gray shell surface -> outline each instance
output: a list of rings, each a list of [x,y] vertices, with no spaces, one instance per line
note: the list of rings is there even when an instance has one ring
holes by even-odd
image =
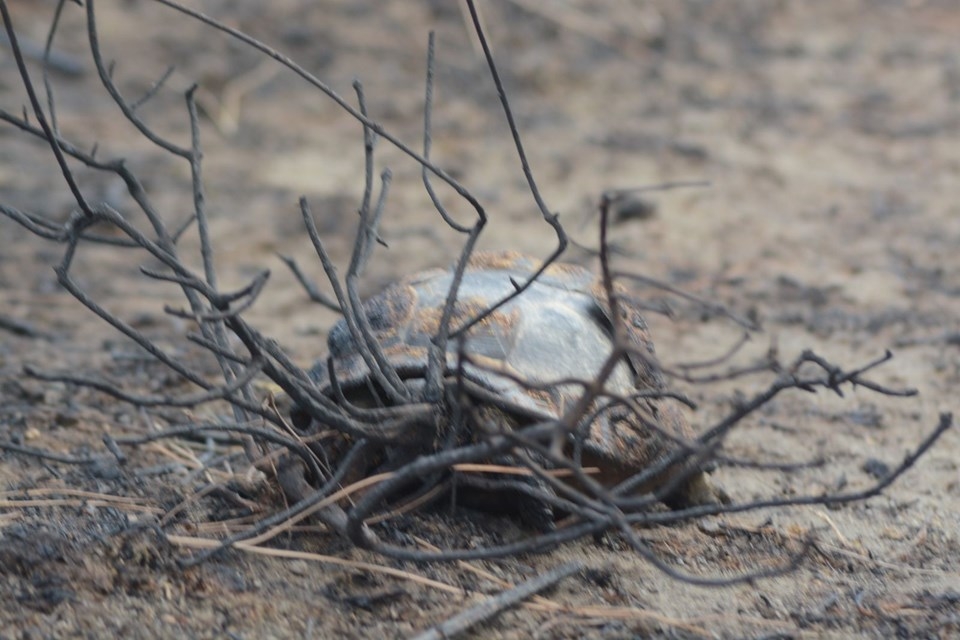
[[[476,365],[464,364],[466,377],[499,395],[520,414],[559,418],[580,398],[581,384],[545,384],[567,379],[589,380],[597,374],[612,350],[611,326],[605,292],[595,276],[583,267],[555,263],[530,288],[495,311],[468,333],[465,350]],[[364,313],[387,359],[413,391],[423,387],[429,343],[437,331],[453,271],[433,270],[406,278],[364,303]],[[607,482],[616,482],[643,469],[669,449],[669,440],[642,425],[651,423],[679,438],[692,438],[688,424],[671,399],[637,399],[643,419],[631,418],[623,407],[599,413],[589,425],[579,425],[584,436],[584,463],[598,463]],[[474,256],[463,277],[451,327],[457,327],[516,290],[514,284],[525,282],[539,264],[533,260],[514,253],[484,253]],[[618,362],[606,385],[606,391],[626,397],[640,390],[661,390],[663,384],[648,331],[638,310],[624,300],[622,305],[629,337],[638,353]],[[332,329],[327,340],[338,383],[345,390],[365,389],[369,371],[344,320]],[[326,359],[321,359],[310,373],[322,391],[333,396]],[[456,371],[457,342],[449,341],[445,373]],[[530,390],[515,379],[546,387]]]

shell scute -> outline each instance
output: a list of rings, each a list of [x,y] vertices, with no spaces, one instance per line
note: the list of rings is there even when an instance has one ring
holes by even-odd
[[[444,376],[462,370],[467,379],[500,396],[499,410],[502,424],[514,424],[522,414],[560,419],[580,399],[585,383],[596,376],[613,351],[612,326],[605,288],[591,272],[577,265],[552,264],[530,287],[495,310],[467,332],[463,349],[470,359],[458,368],[458,342],[450,339],[447,349]],[[575,437],[585,462],[601,468],[601,482],[615,484],[653,464],[678,446],[676,442],[694,438],[686,418],[673,400],[662,398],[636,398],[627,405],[610,398],[628,398],[638,391],[662,391],[665,386],[648,328],[638,307],[620,286],[616,289],[630,351],[614,368],[604,387],[609,395],[596,401],[587,424],[577,425]],[[453,277],[453,269],[424,272],[407,278],[364,303],[363,312],[385,357],[414,389],[422,388],[426,374],[429,346],[437,334]],[[451,330],[458,328],[516,291],[517,284],[526,282],[540,265],[534,260],[514,252],[476,253],[465,270],[452,313]],[[339,383],[345,387],[364,388],[370,375],[349,330],[342,320],[329,334],[329,347]],[[323,392],[330,393],[326,360],[321,360],[311,373]],[[692,477],[692,484],[701,489],[706,479],[700,471]]]

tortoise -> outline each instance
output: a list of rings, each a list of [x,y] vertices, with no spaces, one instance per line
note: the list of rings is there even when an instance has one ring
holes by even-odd
[[[555,262],[530,286],[466,331],[463,344],[451,338],[447,345],[442,375],[448,379],[457,375],[471,383],[461,395],[473,420],[467,434],[460,435],[457,444],[476,442],[489,433],[541,420],[559,420],[580,399],[584,387],[572,380],[592,380],[612,352],[612,326],[606,292],[599,278],[584,267]],[[635,303],[621,296],[619,306],[633,351],[615,365],[604,387],[613,394],[634,397],[633,409],[609,401],[607,409],[590,411],[569,437],[567,453],[578,447],[580,465],[599,468],[598,481],[611,487],[656,463],[694,435],[676,401],[659,395],[666,387],[646,323]],[[429,348],[440,327],[442,312],[455,273],[453,268],[428,270],[405,278],[363,303],[363,315],[375,341],[411,398],[422,398],[427,382]],[[391,405],[388,394],[372,381],[371,366],[377,366],[358,349],[357,330],[341,319],[328,334],[328,357],[320,359],[309,373],[320,392],[332,399],[368,407]],[[475,253],[465,268],[449,326],[460,327],[511,294],[537,270],[538,262],[515,252]],[[367,457],[354,476],[398,468],[419,455],[436,452],[445,440],[439,432],[424,440],[411,434],[410,442],[385,442],[377,455]],[[727,502],[726,494],[712,485],[703,469],[692,469],[663,502],[675,509]],[[496,505],[513,505],[523,521],[539,529],[550,529],[556,516],[549,505],[531,502],[528,492],[511,500],[491,498]],[[294,408],[291,421],[303,433],[321,429],[304,411]],[[327,445],[322,454],[334,464],[351,438],[343,433],[338,444]],[[664,486],[675,470],[659,475],[652,486],[641,487],[645,492]],[[489,462],[510,462],[510,456]]]

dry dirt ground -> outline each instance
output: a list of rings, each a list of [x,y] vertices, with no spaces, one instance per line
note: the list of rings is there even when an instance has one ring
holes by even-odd
[[[809,347],[850,368],[892,349],[896,358],[874,375],[883,384],[919,389],[914,398],[890,399],[859,389],[839,398],[824,393],[786,395],[743,423],[730,442],[730,454],[779,462],[826,458],[826,467],[785,472],[722,468],[714,476],[737,500],[861,488],[902,459],[956,402],[960,370],[960,6],[953,0],[531,2],[484,2],[485,19],[544,196],[580,246],[597,246],[594,206],[602,189],[701,179],[710,185],[646,194],[647,209],[613,227],[621,265],[718,301],[762,322],[742,361],[775,345],[786,359]],[[405,637],[439,622],[488,595],[575,557],[589,568],[546,594],[472,631],[479,637],[958,637],[960,629],[960,435],[951,431],[894,486],[863,504],[743,513],[639,533],[666,562],[696,575],[717,577],[775,565],[812,533],[818,548],[795,573],[725,588],[699,587],[668,579],[611,535],[508,561],[416,566],[359,553],[326,533],[303,533],[274,540],[273,546],[407,571],[431,582],[352,565],[233,552],[195,568],[181,569],[175,561],[191,552],[162,534],[214,535],[205,518],[244,515],[243,506],[212,499],[161,530],[153,526],[163,514],[208,482],[232,480],[263,506],[277,498],[254,479],[201,468],[199,443],[175,442],[129,450],[123,467],[105,451],[101,436],[141,434],[184,415],[139,410],[95,392],[26,377],[23,366],[94,373],[146,392],[187,393],[192,390],[93,317],[57,285],[52,268],[63,249],[0,219],[0,441],[102,460],[91,466],[49,461],[10,451],[0,452],[0,637]],[[333,316],[312,306],[275,254],[293,255],[319,280],[322,274],[298,219],[297,196],[308,195],[336,259],[347,258],[362,184],[361,128],[321,93],[237,43],[150,1],[102,1],[97,4],[103,46],[124,89],[136,96],[173,63],[177,71],[143,117],[180,142],[188,141],[181,91],[194,81],[201,85],[206,186],[220,275],[228,289],[265,267],[274,275],[249,318],[306,366],[321,353]],[[439,52],[434,157],[481,198],[492,218],[481,244],[546,256],[555,243],[524,185],[495,94],[455,2],[205,1],[196,5],[284,51],[348,97],[354,77],[363,79],[372,115],[405,140],[419,147],[426,34],[437,31]],[[57,47],[85,65],[84,76],[54,75],[60,128],[83,148],[98,142],[102,156],[124,155],[170,221],[191,210],[187,167],[139,137],[105,97],[85,50],[81,10],[70,5]],[[395,171],[383,232],[390,250],[379,250],[364,285],[369,293],[401,274],[450,263],[460,248],[456,236],[441,230],[412,164],[382,144],[379,161]],[[89,247],[79,255],[76,276],[97,299],[189,363],[202,361],[184,339],[189,324],[163,314],[164,303],[182,306],[174,288],[142,279],[143,255]],[[0,201],[62,221],[74,204],[46,148],[5,124],[0,127]],[[717,357],[739,338],[739,328],[677,300],[673,319],[651,317],[660,356],[670,365]],[[413,516],[391,526],[397,536],[477,545],[522,534],[510,520],[476,513],[441,513]],[[700,404],[693,423],[706,425],[765,381],[749,379],[686,389]],[[19,32],[41,42],[55,2],[12,1]],[[118,180],[79,171],[87,196],[133,211]],[[17,114],[25,100],[12,58],[0,48],[0,103]],[[445,190],[442,195],[465,221],[471,213]],[[587,251],[574,249],[568,259],[594,266]],[[223,408],[201,407],[188,416],[208,419]],[[197,256],[195,241],[186,240],[185,255]]]

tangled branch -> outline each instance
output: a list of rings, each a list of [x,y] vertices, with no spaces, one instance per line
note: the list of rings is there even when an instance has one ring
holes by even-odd
[[[22,115],[0,109],[0,122],[48,146],[77,208],[64,223],[0,202],[0,212],[35,236],[64,246],[56,272],[58,282],[82,305],[197,390],[176,396],[138,394],[100,376],[26,368],[27,376],[94,389],[141,408],[190,407],[224,401],[233,409],[233,422],[181,424],[143,437],[110,440],[111,451],[159,439],[227,435],[244,444],[250,465],[271,473],[289,505],[187,561],[195,563],[242,540],[261,539],[281,523],[313,516],[358,546],[407,561],[443,561],[503,557],[546,550],[569,540],[606,531],[618,532],[633,549],[671,576],[700,584],[725,584],[792,570],[807,554],[809,543],[775,570],[723,579],[682,574],[661,559],[637,536],[634,527],[677,523],[707,516],[781,507],[852,502],[875,496],[915,464],[953,423],[949,413],[901,464],[871,486],[855,492],[740,501],[711,485],[705,471],[718,465],[785,470],[792,465],[730,456],[724,449],[728,436],[783,392],[861,389],[887,396],[912,396],[914,390],[888,388],[868,376],[892,357],[890,353],[848,370],[809,350],[785,363],[773,352],[751,365],[732,364],[749,333],[720,357],[666,371],[656,358],[647,328],[626,283],[652,284],[732,320],[751,333],[757,327],[720,306],[638,274],[615,269],[607,238],[608,210],[626,192],[608,191],[599,200],[599,277],[557,263],[569,243],[558,216],[549,209],[534,178],[513,112],[473,3],[467,4],[530,194],[557,243],[546,259],[500,258],[507,268],[476,252],[476,244],[490,221],[479,199],[430,158],[435,56],[434,37],[427,44],[423,147],[420,153],[369,116],[363,85],[355,83],[356,106],[288,57],[248,35],[173,0],[154,1],[221,32],[273,60],[358,121],[365,157],[358,232],[343,276],[331,257],[305,196],[299,199],[299,213],[333,295],[323,293],[292,258],[282,258],[313,302],[342,313],[343,321],[330,334],[330,354],[308,372],[297,365],[278,342],[250,323],[247,312],[269,284],[266,268],[233,292],[221,289],[204,190],[202,128],[193,86],[183,94],[188,144],[180,144],[154,130],[139,112],[164,89],[169,69],[135,100],[124,96],[100,44],[94,0],[86,0],[86,33],[101,88],[139,135],[189,167],[192,206],[188,215],[177,220],[161,211],[123,157],[101,158],[65,137],[57,126],[54,94],[46,71],[57,64],[51,52],[59,21],[52,21],[43,60],[43,83],[34,81],[5,1],[0,0],[0,13],[29,103]],[[379,234],[393,176],[388,168],[376,176],[376,146],[384,140],[418,164],[438,221],[463,237],[462,248],[429,312],[436,321],[420,343],[398,344],[393,325],[411,303],[396,288],[365,302],[360,295],[361,276],[383,242]],[[476,337],[508,314],[528,313],[523,305],[549,287],[590,306],[581,319],[604,333],[610,351],[581,377],[566,372],[544,380],[519,373],[481,353]],[[185,336],[218,363],[217,380],[173,355],[104,305],[72,276],[83,249],[96,243],[135,253],[162,266],[141,268],[144,280],[178,285],[187,308],[164,307],[166,314],[191,321],[193,330]],[[524,505],[533,532],[525,538],[497,546],[429,550],[385,542],[376,530],[392,516],[464,493],[501,493]],[[703,383],[748,375],[768,375],[768,385],[695,436],[676,403],[694,404],[668,384],[671,378]],[[123,215],[107,202],[92,202],[84,195],[75,167],[118,177],[138,209],[138,216]],[[485,271],[503,270],[505,287],[472,307],[462,294]],[[432,184],[435,179],[445,183],[476,212],[473,224],[460,224],[449,214]],[[262,402],[254,383],[265,378],[280,388],[293,406],[289,417]],[[50,455],[15,443],[0,444],[5,450],[65,463],[87,463],[86,459]],[[179,241],[190,232],[197,234],[201,269],[192,269]],[[635,450],[601,442],[598,429],[618,442],[637,443]],[[121,237],[91,230],[109,226]]]

